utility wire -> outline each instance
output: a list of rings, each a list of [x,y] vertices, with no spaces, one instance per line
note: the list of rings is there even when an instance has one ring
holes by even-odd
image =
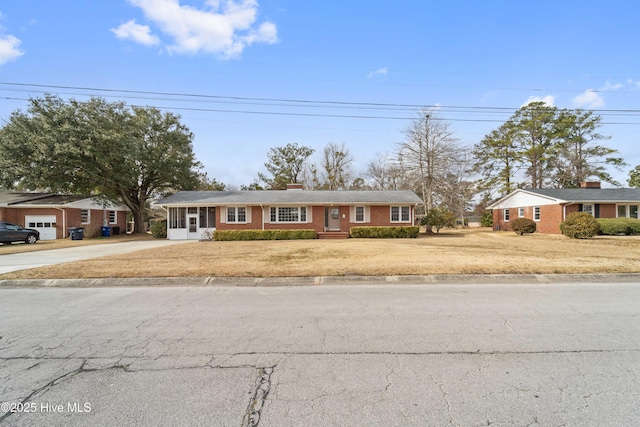
[[[462,114],[485,115],[502,115],[511,114],[516,110],[512,107],[460,106],[456,105],[449,106],[417,104],[383,103],[310,100],[229,96],[171,92],[146,91],[75,86],[50,85],[9,82],[0,82],[0,85],[21,88],[19,89],[5,89],[0,87],[0,91],[17,92],[28,92],[47,93],[46,89],[57,89],[79,91],[102,92],[109,93],[108,97],[117,97],[129,99],[143,99],[160,101],[183,102],[205,102],[223,104],[262,106],[272,108],[302,108],[366,110],[382,111],[388,113],[415,111],[419,109],[437,109],[437,112],[458,115]],[[160,109],[171,110],[242,114],[287,116],[362,119],[407,120],[415,119],[415,114],[411,117],[386,115],[311,113],[284,111],[259,111],[235,109],[224,109],[166,106],[155,106]],[[602,115],[617,116],[640,117],[640,110],[634,109],[601,109],[599,110],[589,110]],[[457,118],[449,116],[441,118],[446,121],[459,122],[477,122],[502,123],[507,119],[475,118]],[[640,125],[640,122],[617,122],[610,121],[601,124],[622,125]],[[85,96],[98,96],[102,94],[88,93],[64,93],[68,95]],[[0,99],[28,101],[28,99],[13,97],[5,97]],[[35,90],[29,90],[24,88],[38,88]]]

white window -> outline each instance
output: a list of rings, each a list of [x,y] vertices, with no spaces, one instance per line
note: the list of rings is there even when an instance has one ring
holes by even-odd
[[[541,218],[540,212],[540,208],[539,206],[535,206],[533,209],[534,213],[533,212],[534,221],[540,221],[540,216]]]
[[[80,212],[81,219],[81,223],[84,224],[90,224],[90,210],[86,209],[82,209]]]
[[[524,207],[520,207],[519,209],[518,207],[518,217],[521,218],[525,216],[525,209]]]
[[[110,211],[108,212],[109,218],[109,224],[116,224],[117,222],[117,212],[115,211]]]
[[[356,206],[355,209],[355,222],[365,222],[365,210],[364,206]]]
[[[270,207],[270,222],[273,223],[303,223],[307,222],[307,207]]]
[[[227,207],[227,223],[247,223],[247,207]]]
[[[638,218],[638,205],[618,205],[617,208],[617,217],[621,217]]]
[[[509,222],[510,214],[510,213],[509,209],[504,209],[503,214],[504,218],[504,222]]]
[[[593,204],[583,204],[582,207],[582,212],[584,212],[594,215]]]
[[[391,222],[410,222],[410,206],[391,206]]]
[[[173,207],[169,209],[169,216],[168,227],[171,229],[182,229],[186,228],[186,208],[182,207],[181,208]]]

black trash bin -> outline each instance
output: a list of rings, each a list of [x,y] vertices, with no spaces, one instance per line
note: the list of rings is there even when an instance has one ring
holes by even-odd
[[[120,233],[120,228],[119,226],[115,226],[113,227],[112,228],[112,235],[119,235]]]
[[[111,227],[106,226],[102,226],[104,227],[101,227],[101,233],[102,237],[109,237],[111,234]]]
[[[78,227],[73,227],[68,229],[71,240],[83,240],[83,236],[84,228]]]

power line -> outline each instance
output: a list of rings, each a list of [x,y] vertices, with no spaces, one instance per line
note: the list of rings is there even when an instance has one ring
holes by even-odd
[[[109,97],[115,97],[119,94],[127,94],[119,97],[127,99],[143,99],[178,102],[206,102],[239,105],[256,105],[274,108],[284,108],[288,107],[301,108],[369,110],[386,111],[387,113],[413,111],[420,109],[437,109],[439,113],[458,114],[481,114],[502,115],[512,113],[516,110],[512,107],[465,106],[454,105],[448,106],[420,104],[384,103],[314,100],[277,98],[264,98],[199,94],[176,92],[165,92],[74,86],[51,85],[9,82],[0,82],[1,85],[24,88],[31,87],[39,90],[15,89],[0,89],[4,91],[48,93],[44,89],[57,89],[79,91],[103,92],[110,93]],[[410,117],[400,116],[315,113],[308,113],[285,111],[263,111],[166,106],[156,106],[156,108],[171,110],[239,114],[336,118],[359,119],[400,120],[413,120],[415,116]],[[589,110],[602,115],[635,117],[640,116],[640,109],[601,109]],[[446,121],[459,122],[475,122],[502,123],[506,120],[483,118],[457,118],[451,117],[441,118]],[[638,122],[602,122],[602,124],[619,125],[640,125]],[[96,93],[65,93],[69,95],[96,96]],[[5,100],[17,100],[28,101],[26,98],[4,97]]]

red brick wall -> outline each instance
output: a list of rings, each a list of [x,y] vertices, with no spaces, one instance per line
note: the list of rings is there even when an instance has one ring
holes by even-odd
[[[550,234],[561,234],[559,226],[562,221],[563,217],[563,207],[559,205],[549,205],[545,206],[540,206],[540,221],[537,222],[537,231],[541,233]],[[533,216],[529,217],[533,219]]]
[[[15,223],[24,227],[28,227],[25,223],[25,217],[32,215],[56,215],[56,239],[64,238],[68,236],[67,228],[74,227],[89,227],[99,229],[103,224],[103,210],[90,210],[90,225],[81,224],[81,220],[80,209],[70,208],[64,208],[66,215],[66,229],[63,220],[63,211],[53,208],[2,208],[2,212],[0,218],[4,221]],[[126,211],[117,211],[116,217],[117,224],[107,224],[112,227],[119,226],[122,233],[126,232]],[[107,214],[107,222],[108,220],[108,212]]]
[[[340,231],[349,231],[351,227],[358,226],[388,226],[392,225],[405,226],[412,225],[412,222],[404,223],[391,223],[390,218],[390,206],[370,206],[370,222],[366,223],[360,223],[350,222],[350,206],[340,206]],[[267,221],[263,224],[265,229],[313,229],[317,232],[323,232],[325,223],[325,206],[312,206],[310,209],[313,223],[291,223],[293,224],[282,223],[272,224]],[[226,211],[225,207],[217,207],[217,216],[216,229],[221,230],[241,230],[262,229],[262,208],[254,205],[251,209],[251,222],[246,224],[224,223],[220,221],[220,215],[223,215]],[[411,219],[414,215],[414,210],[411,206]]]
[[[565,206],[555,205],[541,206],[541,220],[537,222],[537,231],[541,233],[550,234],[561,234],[559,226],[563,219],[564,214],[568,215],[572,213],[579,212],[580,207],[578,203]],[[518,208],[510,208],[510,221],[505,223],[503,219],[504,212],[503,209],[493,209],[493,219],[494,229],[499,229],[505,231],[511,231],[510,222],[518,218]],[[599,204],[599,218],[615,218],[617,214],[617,208],[615,204]],[[533,220],[533,207],[525,207],[525,217]]]
[[[600,204],[599,213],[599,217],[602,218],[616,218],[617,214],[617,208],[615,204]]]
[[[563,208],[559,205],[548,205],[544,206],[540,206],[540,221],[536,221],[537,231],[541,233],[550,234],[560,234],[559,226],[563,217]],[[511,222],[518,218],[519,208],[510,208],[509,211],[510,214],[508,223],[504,221],[504,209],[493,209],[493,224],[494,230],[511,231]],[[524,217],[526,218],[533,219],[533,207],[525,207]]]

